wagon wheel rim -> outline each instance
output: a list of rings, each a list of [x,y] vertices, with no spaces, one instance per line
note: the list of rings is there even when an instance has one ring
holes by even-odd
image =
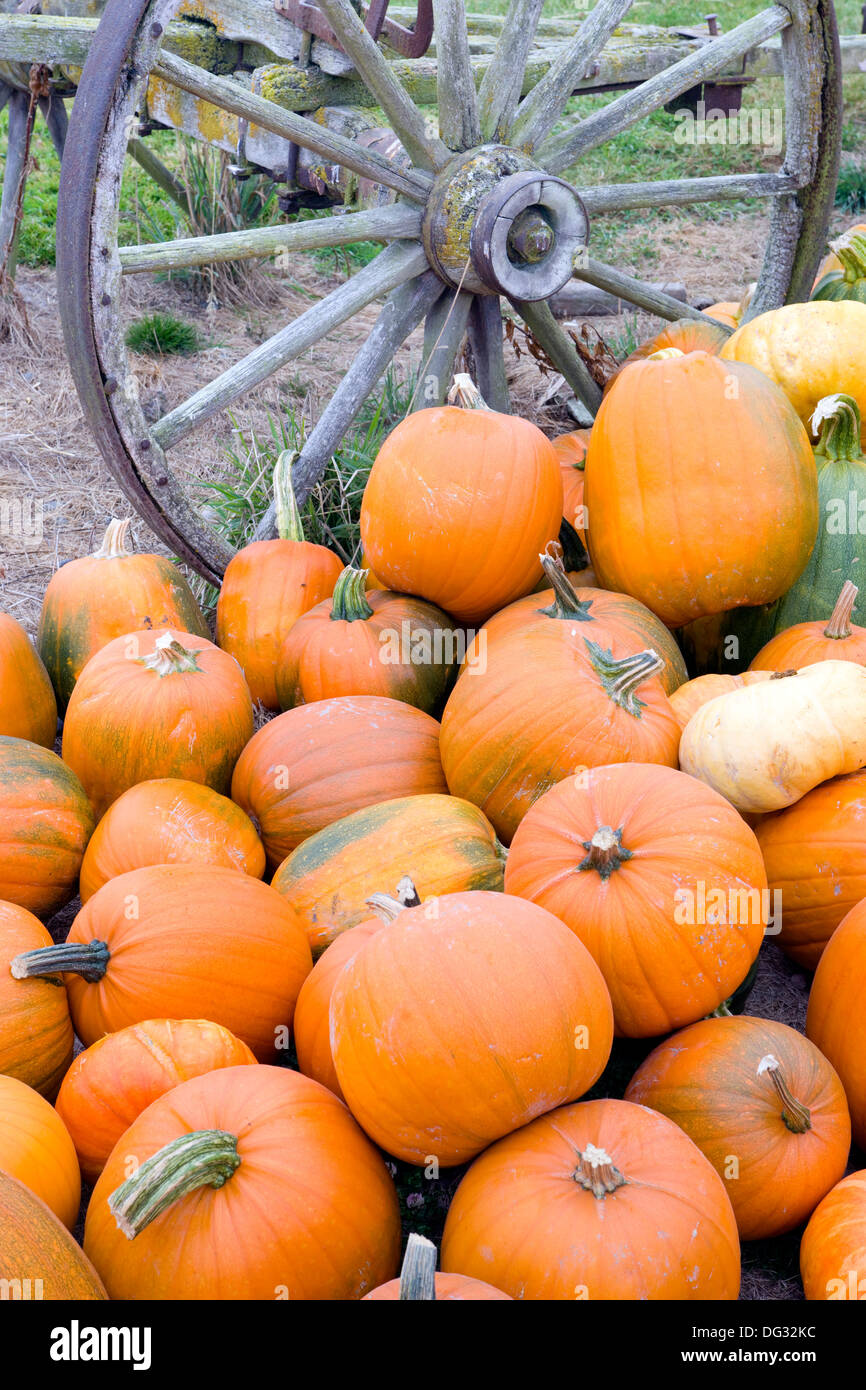
[[[402,144],[403,159],[359,145],[162,49],[164,33],[182,0],[110,0],[92,45],[73,110],[62,171],[57,232],[59,303],[69,361],[84,411],[104,459],[135,508],[167,546],[210,582],[218,583],[234,549],[198,515],[167,457],[182,440],[355,313],[384,298],[377,323],[305,442],[294,469],[298,499],[306,500],[358,411],[407,337],[424,321],[421,389],[415,389],[414,407],[442,402],[462,342],[468,337],[482,390],[494,408],[509,409],[502,339],[502,300],[509,302],[580,400],[594,414],[601,392],[545,301],[573,275],[663,318],[706,316],[586,253],[589,218],[600,212],[758,196],[772,198],[771,230],[750,315],[808,295],[826,234],[838,167],[841,94],[839,40],[830,0],[791,0],[785,9],[775,4],[588,115],[562,124],[569,95],[630,9],[631,0],[597,0],[572,40],[562,46],[543,80],[521,99],[523,76],[544,0],[512,0],[498,43],[477,92],[472,74],[463,0],[434,0],[438,52],[439,133],[432,132],[347,0],[319,0],[321,10]],[[118,248],[119,193],[129,135],[148,82],[154,76],[389,188],[398,201],[370,211],[238,233],[231,247],[220,237],[135,248]],[[386,247],[371,263],[153,425],[144,418],[117,311],[123,277],[173,255],[196,265],[272,252],[275,238],[287,250],[323,248],[371,236]],[[585,188],[563,177],[582,155],[629,127],[780,32],[785,86],[786,153],[782,171]],[[447,199],[454,180],[478,189],[469,222],[457,229]],[[256,534],[271,533],[270,514]]]

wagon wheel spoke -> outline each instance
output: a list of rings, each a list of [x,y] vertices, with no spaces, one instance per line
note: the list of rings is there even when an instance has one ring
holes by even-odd
[[[686,303],[663,293],[640,280],[592,258],[587,258],[587,262],[574,269],[576,277],[648,312],[670,320],[689,318],[699,321],[714,322],[711,318]]]
[[[601,402],[602,392],[577,353],[574,343],[568,338],[556,321],[547,303],[543,302],[527,302],[512,298],[512,305],[525,323],[558,372],[562,375],[577,397],[594,416]]]
[[[476,296],[471,306],[467,331],[476,374],[476,383],[483,398],[492,409],[505,413],[511,411],[503,348],[503,324],[500,299],[492,296]]]
[[[450,150],[465,150],[482,142],[474,79],[471,67],[464,0],[433,0],[434,24],[437,40],[437,93],[439,116],[439,130],[443,142]]]
[[[581,198],[589,214],[608,213],[634,209],[688,205],[724,200],[736,200],[752,197],[775,197],[796,192],[803,181],[794,175],[758,173],[711,177],[629,183],[618,185],[598,185],[578,188]]]
[[[533,43],[544,0],[512,0],[491,62],[484,74],[478,93],[478,106],[482,136],[486,139],[504,142],[509,138],[513,118],[519,102],[527,62]]]

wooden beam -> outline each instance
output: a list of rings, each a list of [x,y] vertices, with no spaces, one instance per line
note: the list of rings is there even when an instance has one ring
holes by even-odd
[[[701,312],[640,280],[592,258],[588,258],[588,263],[575,268],[576,277],[646,311],[670,320],[687,317],[699,321],[713,323],[717,322]]]

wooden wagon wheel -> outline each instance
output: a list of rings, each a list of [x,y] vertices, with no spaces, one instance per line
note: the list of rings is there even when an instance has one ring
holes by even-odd
[[[294,469],[297,494],[306,499],[356,414],[406,337],[425,320],[422,406],[443,398],[461,341],[468,332],[482,390],[494,407],[508,409],[502,342],[501,299],[508,299],[585,405],[595,409],[599,391],[545,302],[574,275],[661,317],[703,316],[628,275],[585,254],[592,214],[759,196],[772,199],[771,229],[751,314],[807,296],[823,243],[837,175],[841,100],[839,42],[830,0],[788,0],[758,14],[583,118],[563,118],[569,94],[628,11],[631,0],[599,0],[539,83],[520,100],[522,77],[544,0],[512,0],[491,65],[475,93],[462,0],[435,0],[439,134],[432,131],[348,0],[318,0],[326,19],[403,146],[390,154],[346,137],[160,48],[161,39],[181,0],[110,0],[90,52],[72,115],[61,184],[57,247],[60,304],[68,354],[83,406],[102,453],[130,500],[162,539],[203,576],[218,582],[232,550],[196,513],[168,461],[191,432],[373,301],[386,300],[375,325],[307,440]],[[118,247],[118,200],[128,137],[151,75],[388,190],[395,200],[363,211],[219,237],[130,249]],[[324,248],[366,238],[387,243],[375,260],[153,425],[143,417],[117,311],[123,274],[148,267],[192,265],[294,249]],[[782,171],[588,187],[564,179],[584,155],[681,94],[728,68],[748,50],[781,32],[786,101],[786,153]]]

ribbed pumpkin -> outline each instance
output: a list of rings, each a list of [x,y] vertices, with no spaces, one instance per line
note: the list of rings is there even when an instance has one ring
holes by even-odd
[[[339,819],[378,802],[403,796],[447,792],[439,751],[439,724],[430,715],[402,702],[374,695],[333,698],[292,709],[265,724],[250,740],[237,763],[232,780],[232,797],[256,823],[272,869],[305,839]]]
[[[845,1089],[851,1114],[853,1137],[860,1148],[866,1148],[866,1014],[863,1003],[866,986],[866,903],[862,899],[845,917],[828,942],[817,968],[810,993],[806,1024],[807,1037],[823,1052],[837,1072]]]
[[[94,1190],[87,1216],[83,1248],[101,1273],[111,1297],[124,1300],[354,1300],[394,1275],[399,1260],[400,1224],[396,1192],[382,1160],[342,1104],[323,1087],[283,1067],[230,1067],[192,1079],[156,1100],[134,1122],[112,1154]],[[130,1179],[126,1156],[134,1154],[140,1165]]]
[[[142,782],[124,792],[105,813],[92,835],[81,867],[80,894],[84,903],[109,879],[136,868],[165,863],[211,864],[232,868],[261,879],[265,870],[265,853],[251,820],[237,804],[202,783],[166,778]]]
[[[342,569],[339,558],[327,548],[307,542],[291,483],[291,469],[297,454],[285,451],[278,458],[274,474],[277,539],[252,542],[238,552],[226,568],[216,610],[216,644],[236,658],[244,672],[253,700],[262,702],[268,709],[280,709],[275,679],[276,666],[282,645],[294,623],[309,610],[332,594]]]
[[[118,636],[139,630],[172,628],[206,638],[209,630],[185,577],[171,561],[157,554],[133,554],[128,545],[130,519],[111,520],[99,549],[89,556],[66,563],[53,575],[44,596],[38,636],[39,651],[53,683],[61,710],[65,710],[80,672],[92,656]]]
[[[806,1299],[810,1301],[863,1301],[866,1297],[866,1170],[860,1170],[847,1176],[828,1193],[813,1214],[803,1235],[800,1246],[800,1269]]]
[[[770,679],[772,672],[768,671],[751,671],[738,675],[709,674],[696,677],[680,686],[670,695],[671,706],[680,725],[684,729],[693,714],[705,704],[718,696],[747,685]]]
[[[452,796],[434,794],[401,798],[373,805],[331,824],[306,840],[286,858],[275,875],[271,885],[288,900],[307,934],[315,957],[341,933],[369,917],[366,902],[370,895],[406,876],[411,877],[421,898],[473,889],[501,890],[503,882],[502,855],[489,821],[475,806]]]
[[[813,288],[817,286],[823,278],[832,271],[840,271],[842,267],[842,262],[832,249],[832,243],[830,243],[827,253],[820,264],[814,281]],[[844,237],[853,234],[866,235],[866,223],[854,224],[843,233]]]
[[[363,1301],[470,1301],[511,1300],[510,1296],[481,1281],[460,1275],[436,1273],[436,1246],[430,1241],[413,1233],[409,1237],[400,1277],[390,1281],[365,1296]]]
[[[611,994],[617,1031],[629,1037],[655,1036],[694,1021],[715,1009],[741,984],[759,951],[767,916],[765,872],[755,835],[722,797],[685,774],[665,767],[625,763],[586,770],[559,783],[535,803],[517,829],[506,863],[505,891],[540,904],[574,931],[599,965]]]
[[[456,378],[460,404],[422,410],[409,414],[386,439],[371,469],[362,504],[360,526],[365,555],[376,573],[395,591],[417,595],[443,608],[461,623],[477,623],[532,589],[540,576],[539,553],[558,535],[564,509],[559,463],[550,441],[530,421],[488,410],[467,376]]]
[[[49,917],[74,896],[84,852],[95,824],[89,799],[73,770],[47,748],[20,739],[0,736],[0,900],[17,904],[42,917]]]
[[[62,1118],[74,1145],[84,1178],[94,1184],[118,1140],[151,1102],[194,1076],[227,1067],[254,1064],[256,1059],[249,1047],[224,1027],[206,1020],[150,1019],[104,1035],[77,1056],[65,1076],[56,1103],[57,1114]]]
[[[0,612],[0,735],[23,739],[53,749],[57,728],[57,703],[48,673],[24,629],[8,614]]]
[[[779,632],[761,650],[750,664],[750,670],[781,671],[800,668],[825,660],[853,661],[860,665],[866,664],[866,628],[851,623],[851,616],[859,590],[849,580],[843,586],[829,619],[796,624]]]
[[[832,268],[817,280],[810,297],[814,300],[835,301],[850,300],[866,304],[866,231],[859,232],[853,229],[829,245],[839,264],[839,269]]]
[[[68,1231],[49,1208],[23,1183],[0,1170],[0,1279],[21,1285],[21,1298],[44,1301],[86,1301],[105,1300],[106,1294],[96,1271]]]
[[[28,911],[11,903],[0,901],[0,1074],[17,1078],[52,1100],[72,1059],[74,1039],[65,988],[50,979],[14,980],[9,969],[11,961],[20,954],[53,945],[52,938],[41,922]]]
[[[368,695],[397,699],[429,712],[439,704],[452,678],[457,656],[457,633],[448,615],[431,604],[407,595],[381,591],[365,592],[366,571],[349,567],[339,576],[332,597],[319,604],[295,622],[281,648],[275,675],[278,700],[283,709],[339,696]]]
[[[676,626],[741,605],[771,602],[788,589],[805,566],[815,539],[818,521],[816,472],[808,437],[783,393],[753,368],[701,352],[636,362],[624,370],[600,406],[587,452],[585,496],[590,521],[589,538],[593,568],[604,586],[638,598],[669,626]]]
[[[490,1282],[516,1298],[534,1300],[736,1300],[740,1281],[740,1250],[734,1215],[722,1180],[691,1140],[666,1117],[624,1101],[605,1099],[567,1106],[544,1116],[497,1143],[473,1163],[456,1192],[447,1217],[442,1246],[442,1268]]]
[[[720,301],[711,305],[703,311],[706,316],[714,319],[724,326],[735,330],[739,325],[742,306],[741,302],[733,301]]]
[[[340,1087],[355,1118],[379,1145],[398,1158],[423,1167],[434,1159],[446,1167],[467,1161],[496,1139],[558,1105],[581,1096],[597,1080],[610,1054],[613,1025],[609,995],[599,970],[581,943],[562,923],[541,908],[506,895],[481,891],[446,895],[401,912],[396,920],[371,936],[346,965],[335,984],[330,1005],[331,1046]]]
[[[554,438],[552,443],[559,462],[563,487],[563,517],[576,531],[582,543],[586,546],[586,520],[583,502],[585,461],[590,433],[590,429],[579,429]]]
[[[605,384],[604,395],[609,391],[624,369],[634,362],[644,360],[657,352],[669,349],[676,349],[685,354],[696,351],[702,351],[713,355],[717,354],[730,335],[730,329],[736,326],[734,319],[727,313],[728,308],[740,306],[718,305],[712,307],[724,313],[725,318],[714,323],[695,319],[685,318],[666,323],[660,331],[634,349],[621,363]],[[707,316],[719,318],[711,310],[704,311]]]
[[[246,1043],[260,1060],[270,1059],[290,1025],[298,990],[312,966],[308,944],[289,905],[267,885],[229,868],[185,864],[152,866],[124,873],[106,883],[79,912],[64,944],[20,955],[11,965],[16,979],[65,974],[75,1033],[87,1047],[109,1032],[156,1017],[183,1019],[205,1017],[225,1027]]]
[[[0,1078],[0,1170],[26,1184],[54,1213],[65,1226],[71,1229],[77,1221],[81,1195],[81,1177],[75,1148],[61,1116],[46,1099],[24,1082],[3,1074]]]
[[[253,714],[249,690],[236,660],[205,639],[188,633],[140,631],[110,641],[89,663],[78,681],[64,721],[62,757],[79,776],[99,816],[129,787],[153,778],[173,777],[205,784],[227,795],[236,759],[253,733]]]
[[[776,1021],[743,1016],[704,1019],[666,1039],[639,1067],[625,1094],[625,1099],[654,1109],[675,1122],[694,1141],[726,1183],[742,1240],[779,1236],[803,1222],[846,1170],[851,1139],[850,1119],[842,1083],[819,1050],[794,1029]]]
[[[763,817],[756,829],[771,891],[782,895],[781,931],[774,938],[792,959],[807,969],[814,970],[830,937],[844,917],[866,894],[866,771],[859,771],[820,784],[793,805]]]
[[[436,1273],[435,1278],[435,1299],[441,1301],[484,1301],[501,1300],[512,1301],[510,1295],[505,1294],[482,1281],[459,1275]],[[400,1279],[395,1279],[364,1296],[364,1301],[398,1301],[401,1297]]]

